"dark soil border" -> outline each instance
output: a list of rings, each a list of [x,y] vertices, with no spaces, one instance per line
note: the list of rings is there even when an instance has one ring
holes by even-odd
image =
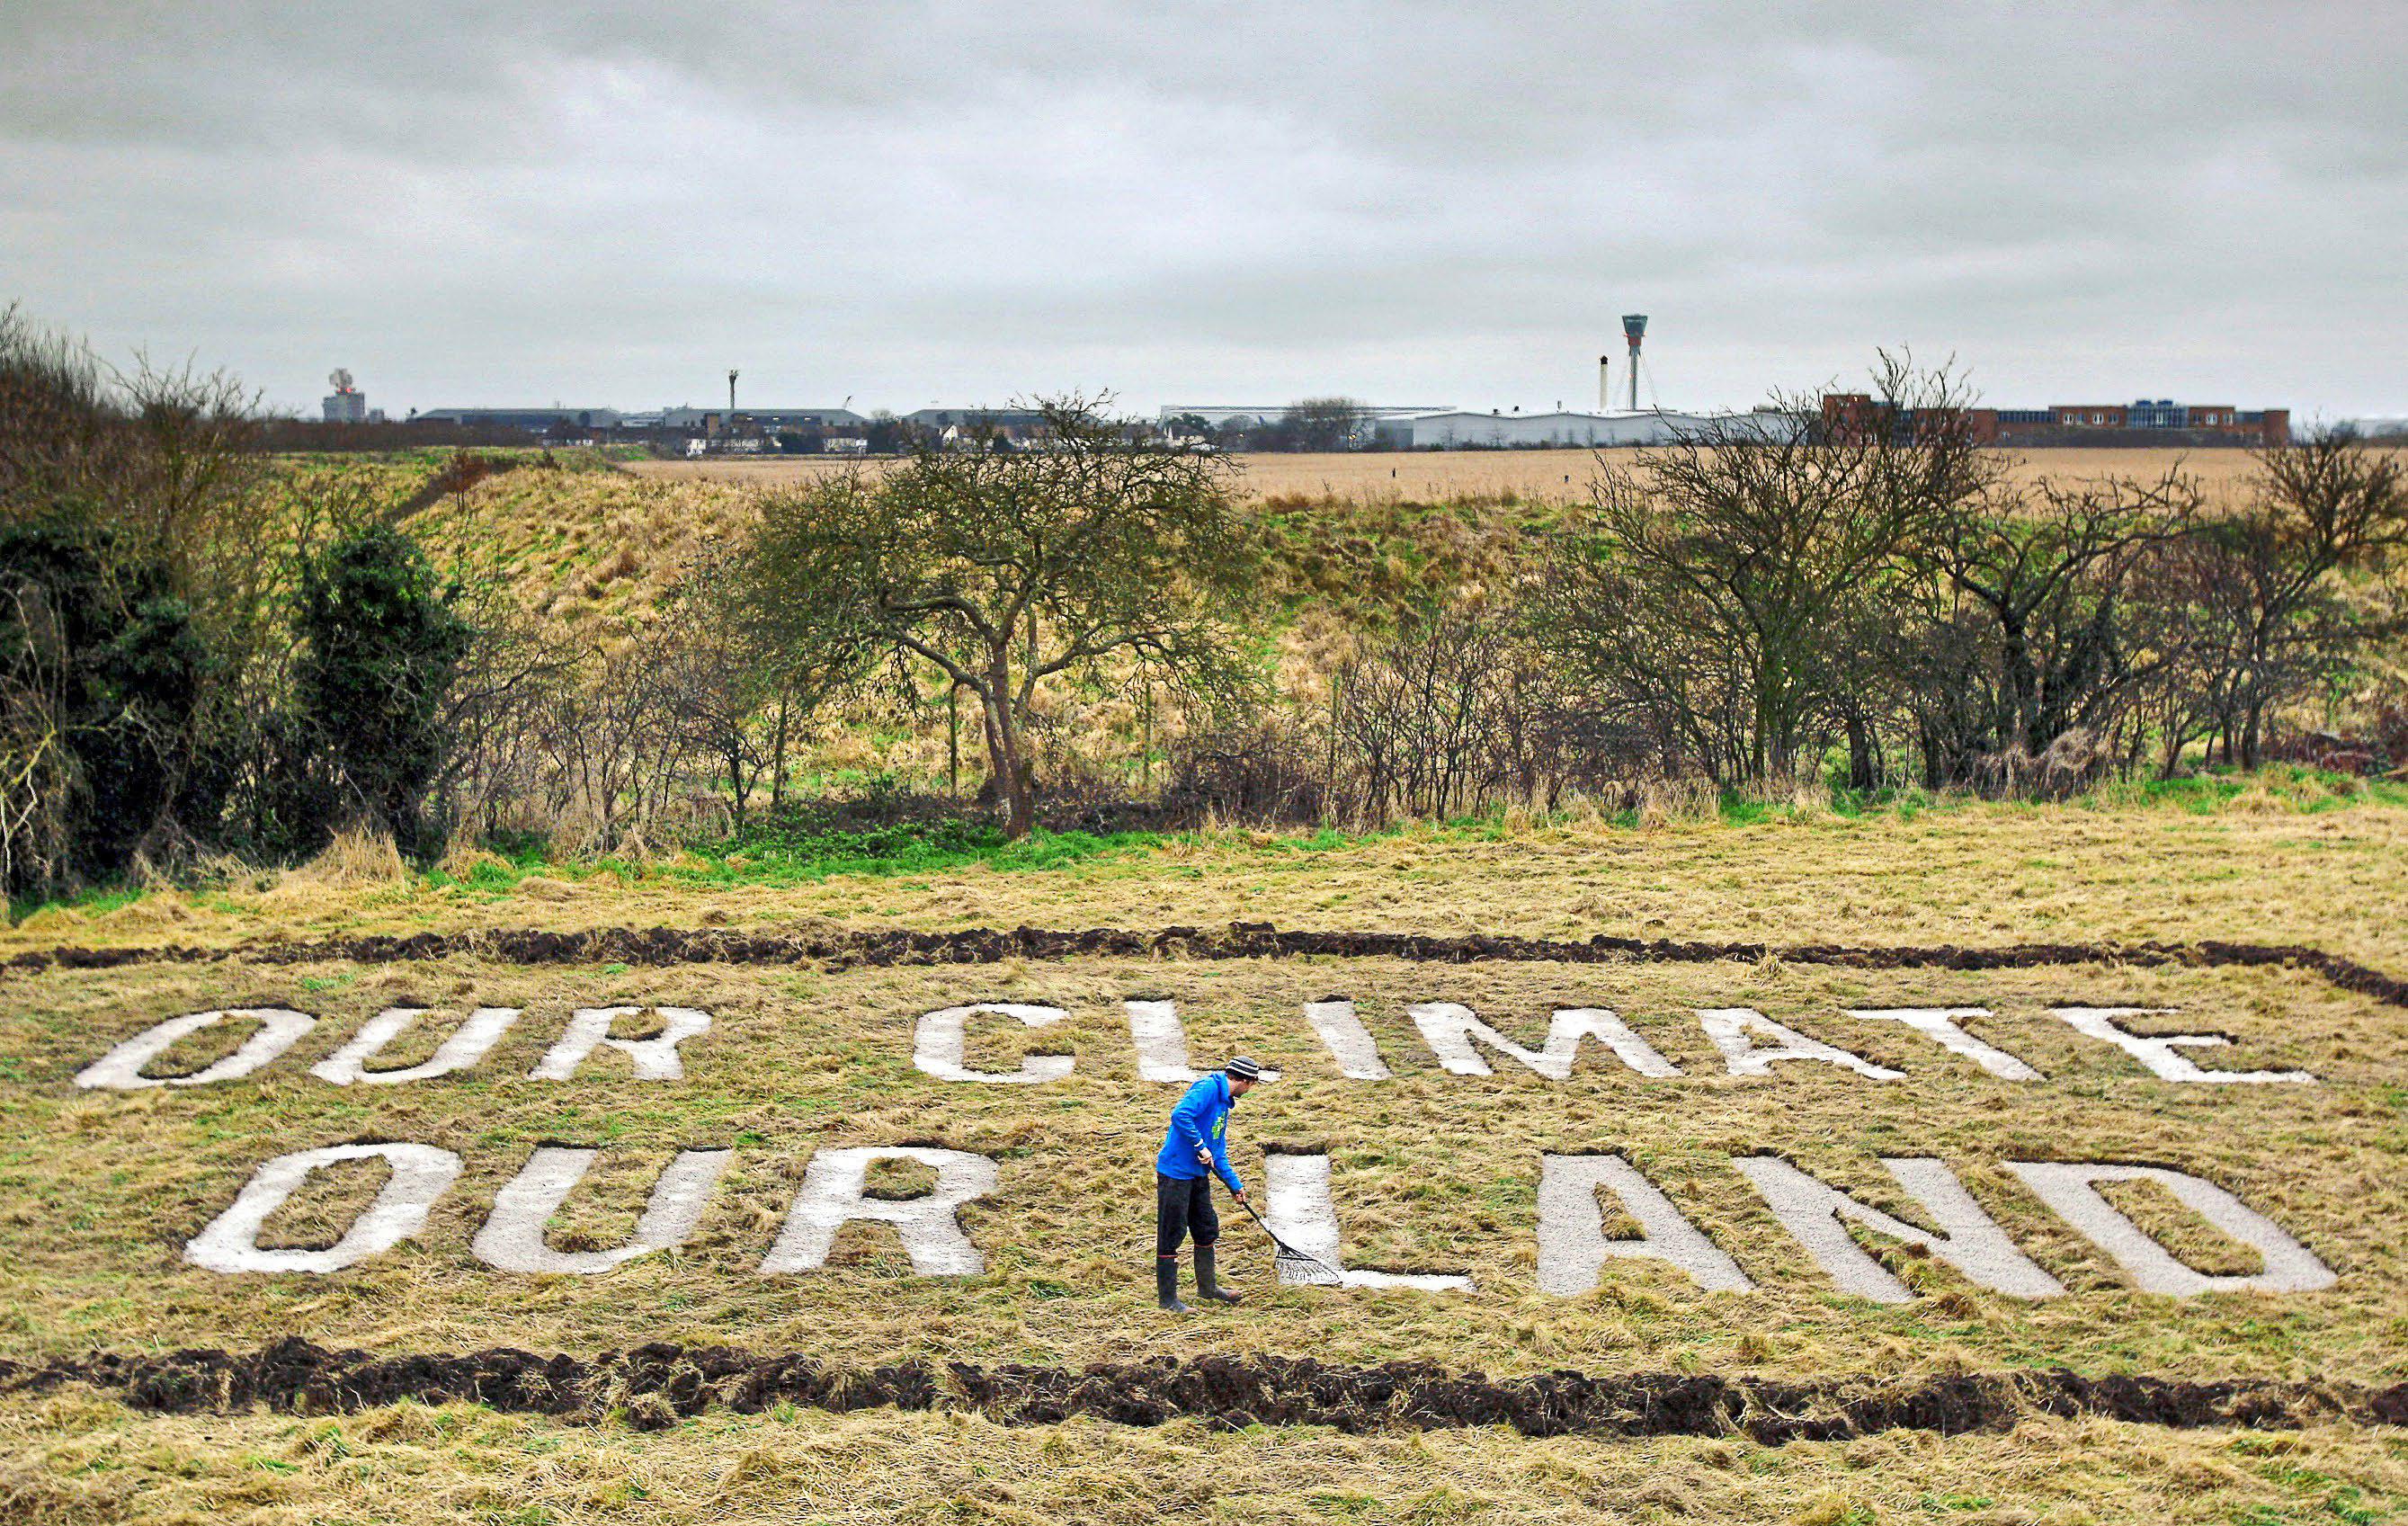
[[[1326,1425],[1350,1433],[1506,1425],[1526,1435],[1743,1435],[1763,1445],[1837,1440],[1902,1428],[1951,1434],[2007,1428],[2028,1415],[2097,1418],[2171,1428],[2294,1429],[2319,1421],[2408,1426],[2408,1383],[2388,1386],[2253,1379],[2199,1381],[2131,1375],[2087,1378],[2065,1370],[1907,1377],[1843,1376],[1799,1383],[1756,1376],[1639,1374],[1594,1376],[1569,1370],[1498,1379],[1416,1361],[1346,1367],[1305,1358],[1217,1355],[1070,1368],[912,1361],[855,1371],[828,1367],[808,1356],[656,1344],[584,1360],[509,1349],[378,1356],[287,1338],[245,1356],[201,1348],[155,1357],[100,1354],[30,1366],[0,1361],[0,1394],[42,1394],[72,1383],[115,1392],[130,1408],[150,1413],[342,1413],[405,1401],[480,1403],[496,1410],[659,1430],[714,1408],[752,1415],[781,1404],[839,1412],[871,1408],[973,1411],[1010,1425],[1051,1424],[1077,1416],[1142,1427],[1189,1418],[1224,1430],[1256,1424]]]
[[[1698,963],[1764,960],[1863,969],[2005,970],[2105,964],[2158,967],[2287,967],[2312,971],[2337,987],[2408,1010],[2408,982],[2308,945],[2224,942],[1886,946],[1646,940],[1603,935],[1577,941],[1482,934],[1453,936],[1339,930],[1283,931],[1270,923],[1237,922],[1213,929],[1177,926],[1149,931],[1126,929],[972,929],[948,931],[831,929],[782,934],[654,927],[562,931],[506,929],[239,943],[226,946],[67,947],[22,953],[0,961],[0,972],[110,969],[140,964],[238,961],[273,965],[341,961],[375,964],[467,957],[526,965],[815,964],[832,971],[856,967],[973,965],[1087,957],[1213,960],[1243,958],[1387,958],[1422,962]]]

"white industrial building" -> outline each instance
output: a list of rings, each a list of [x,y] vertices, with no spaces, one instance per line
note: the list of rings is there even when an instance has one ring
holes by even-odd
[[[1246,430],[1276,425],[1292,410],[1292,403],[1274,406],[1227,405],[1166,405],[1158,410],[1158,422],[1166,424],[1191,414],[1216,430],[1237,421]],[[1358,405],[1361,414],[1371,421],[1432,414],[1446,410],[1451,405]]]
[[[1792,415],[1769,409],[1744,413],[1692,413],[1653,410],[1598,412],[1560,411],[1518,413],[1447,410],[1375,420],[1373,431],[1381,444],[1400,449],[1602,448],[1663,444],[1681,437],[1709,436],[1763,439],[1784,433],[1796,425]]]
[[[736,419],[768,431],[810,428],[858,430],[868,423],[866,417],[845,407],[789,408],[747,408],[736,410]],[[682,407],[661,410],[659,427],[716,433],[729,414],[725,409]]]

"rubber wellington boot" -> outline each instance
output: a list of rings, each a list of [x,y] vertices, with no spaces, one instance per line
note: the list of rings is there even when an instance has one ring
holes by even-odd
[[[1213,1245],[1200,1245],[1196,1247],[1197,1276],[1199,1297],[1204,1300],[1234,1304],[1240,1302],[1239,1295],[1218,1288],[1216,1276],[1216,1252]]]
[[[1157,1304],[1165,1311],[1182,1314],[1189,1311],[1188,1306],[1179,1298],[1177,1289],[1179,1264],[1175,1258],[1157,1258]]]

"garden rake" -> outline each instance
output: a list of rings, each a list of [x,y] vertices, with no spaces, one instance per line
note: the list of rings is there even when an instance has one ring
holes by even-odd
[[[1282,1278],[1310,1285],[1336,1286],[1342,1283],[1343,1274],[1340,1270],[1289,1245],[1275,1232],[1247,1199],[1240,1198],[1239,1202],[1275,1245],[1275,1269],[1285,1275]]]

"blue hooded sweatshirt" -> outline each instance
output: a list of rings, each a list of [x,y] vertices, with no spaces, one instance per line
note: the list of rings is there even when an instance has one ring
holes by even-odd
[[[1172,1113],[1166,1137],[1155,1162],[1158,1174],[1177,1180],[1192,1180],[1206,1173],[1197,1158],[1198,1148],[1209,1148],[1213,1169],[1233,1193],[1245,1190],[1228,1161],[1226,1141],[1227,1118],[1235,1099],[1226,1073],[1214,1072],[1200,1078],[1189,1087]]]

